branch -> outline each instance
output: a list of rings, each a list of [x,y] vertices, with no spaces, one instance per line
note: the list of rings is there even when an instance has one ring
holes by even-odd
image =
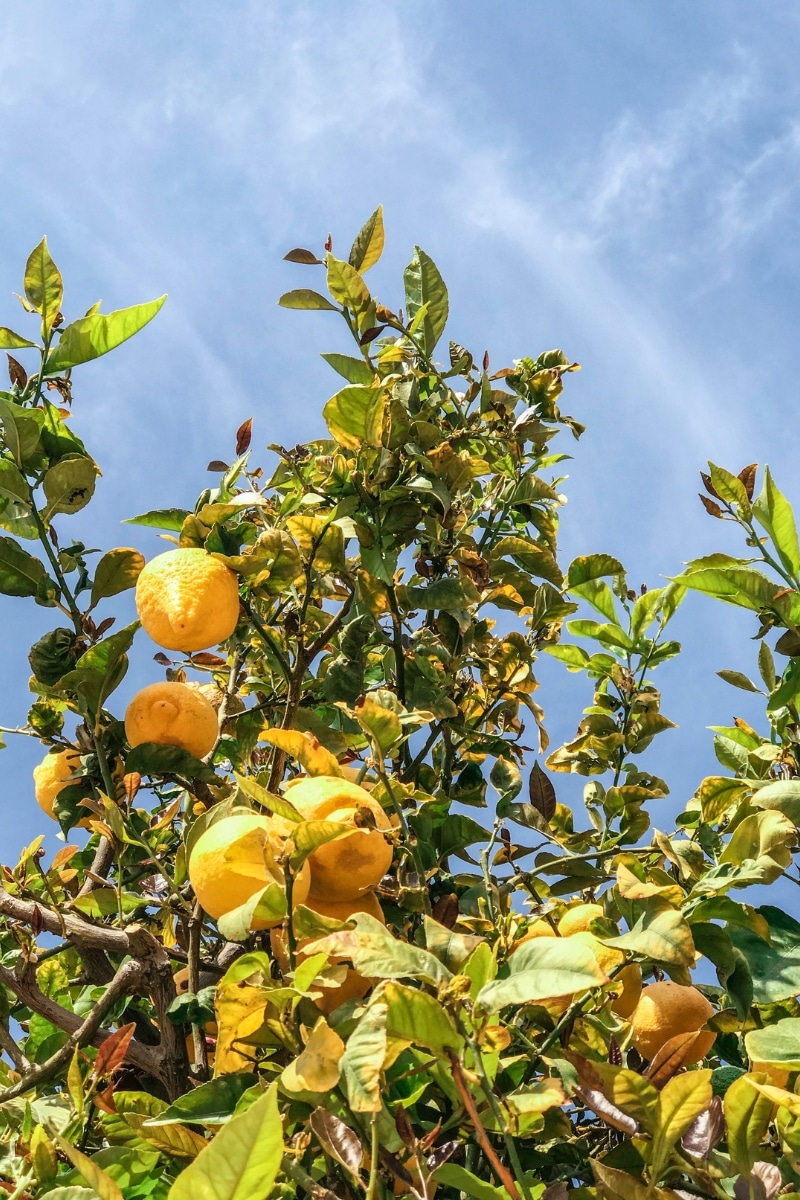
[[[20,1074],[30,1070],[32,1065],[16,1042],[11,1036],[8,1027],[7,1022],[0,1022],[0,1047],[7,1053],[15,1068]]]
[[[158,943],[148,931],[137,925],[132,925],[125,931],[93,924],[70,912],[56,914],[41,904],[21,900],[0,887],[0,913],[29,927],[37,927],[59,936],[64,936],[77,947],[84,946],[126,956],[143,957]]]
[[[93,860],[89,870],[91,874],[87,877],[77,895],[81,896],[90,893],[98,884],[91,875],[106,879],[114,860],[114,848],[112,842],[107,838],[101,837]]]
[[[47,1062],[33,1067],[22,1080],[0,1094],[0,1104],[26,1092],[53,1077],[69,1060],[78,1046],[89,1044],[100,1045],[111,1036],[111,1031],[100,1028],[104,1016],[120,996],[130,991],[143,972],[142,963],[130,961],[122,966],[104,994],[96,1003],[85,1020],[44,995],[33,980],[18,976],[6,967],[0,966],[0,982],[11,990],[24,1005],[70,1034],[69,1039]],[[135,1066],[158,1078],[163,1078],[161,1053],[131,1040],[125,1058]]]
[[[470,1092],[461,1067],[455,1052],[448,1051],[453,1074],[453,1078],[465,1109],[469,1116],[475,1130],[477,1140],[493,1168],[500,1182],[513,1200],[520,1200],[520,1195],[515,1182],[508,1170],[498,1157],[481,1122],[477,1108]]]

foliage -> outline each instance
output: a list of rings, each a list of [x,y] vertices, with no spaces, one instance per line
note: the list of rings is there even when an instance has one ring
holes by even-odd
[[[148,653],[137,623],[117,630],[110,600],[135,586],[143,556],[120,546],[95,559],[83,543],[64,541],[63,522],[90,502],[99,469],[72,428],[72,369],[116,347],[154,317],[162,301],[62,324],[62,279],[43,240],[26,266],[23,307],[41,322],[40,342],[0,329],[2,347],[40,355],[31,373],[9,355],[10,389],[0,395],[0,592],[52,609],[56,626],[30,649],[32,706],[21,732],[80,755],[80,771],[58,795],[54,812],[69,842],[47,863],[39,838],[5,871],[0,896],[0,1116],[3,1187],[19,1197],[236,1200],[270,1195],[505,1199],[763,1195],[800,1188],[800,1100],[791,1087],[800,1065],[800,923],[772,906],[745,903],[742,889],[792,876],[800,800],[800,552],[793,511],[766,469],[755,500],[755,465],[736,475],[713,465],[705,479],[707,512],[744,529],[748,558],[711,554],[659,589],[631,591],[621,562],[598,552],[561,567],[557,557],[562,451],[554,441],[583,427],[558,408],[565,376],[577,368],[557,349],[495,371],[454,341],[442,355],[449,296],[434,261],[418,247],[406,271],[403,310],[379,303],[364,278],[384,249],[381,209],[361,229],[346,260],[298,248],[286,257],[323,280],[283,295],[284,308],[338,313],[352,339],[351,351],[324,354],[341,383],[324,407],[325,435],[305,446],[274,446],[271,475],[251,461],[249,420],[192,510],[147,510],[131,522],[214,555],[238,575],[241,605],[238,629],[220,649],[154,659],[167,680],[200,679],[216,688],[220,738],[204,761],[172,746],[128,746],[115,698],[132,653]],[[344,924],[297,906],[284,957],[240,908],[216,924],[196,905],[186,873],[191,848],[210,823],[244,805],[287,822],[287,902],[275,883],[253,905],[278,919],[291,903],[291,879],[314,848],[346,831],[340,824],[303,819],[282,789],[296,774],[355,777],[392,816],[393,866],[378,888],[387,924],[363,912]],[[741,720],[714,731],[719,770],[702,781],[669,834],[651,827],[650,809],[669,793],[644,757],[654,738],[671,730],[652,674],[681,651],[668,626],[689,589],[756,612],[760,685],[736,671],[719,672],[733,686],[766,697],[766,735]],[[712,1047],[703,1063],[682,1066],[697,1030],[670,1039],[648,1064],[632,1046],[630,1020],[616,1012],[619,972],[638,964],[645,978],[689,984],[701,955],[714,966]],[[588,679],[591,699],[569,744],[549,748],[533,670],[541,652]],[[322,1012],[314,1001],[343,978],[343,960],[372,982],[367,995]],[[601,904],[587,936],[558,937],[557,922],[572,905]],[[584,812],[559,803],[552,777],[564,771],[587,777]]]

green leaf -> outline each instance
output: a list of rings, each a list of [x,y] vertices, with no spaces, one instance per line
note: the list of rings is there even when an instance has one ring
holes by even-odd
[[[45,368],[45,375],[57,374],[78,365],[95,359],[111,351],[137,333],[153,319],[160,310],[166,299],[165,295],[155,300],[106,314],[97,314],[82,318],[64,328],[59,344],[48,358]]]
[[[64,1200],[97,1200],[98,1193],[92,1188],[88,1188],[76,1185],[53,1188],[42,1196],[44,1200]]]
[[[43,520],[48,521],[55,515],[59,513],[69,514],[77,512],[88,504],[94,492],[99,470],[96,463],[86,455],[76,454],[68,454],[62,458],[45,473],[43,487],[48,503],[42,514]]]
[[[765,469],[762,489],[753,506],[753,514],[771,538],[785,569],[796,578],[800,573],[800,543],[792,506],[774,483],[768,465]]]
[[[347,449],[359,450],[364,443],[376,447],[380,446],[384,411],[386,403],[386,394],[382,387],[350,386],[336,393],[324,406],[323,415],[332,437]]]
[[[370,696],[366,696],[361,703],[357,704],[354,711],[359,724],[366,734],[378,747],[383,755],[387,755],[402,737],[403,730],[399,717],[390,709],[380,704]]]
[[[654,1179],[659,1177],[674,1145],[683,1135],[695,1119],[707,1110],[712,1098],[711,1069],[701,1069],[674,1076],[660,1091],[656,1131],[653,1138],[652,1167]]]
[[[381,999],[387,1005],[386,1028],[389,1036],[409,1041],[437,1053],[449,1048],[459,1051],[463,1045],[463,1039],[454,1026],[452,1021],[438,1000],[426,992],[390,981],[386,986]]]
[[[36,348],[37,344],[17,334],[6,327],[0,327],[0,350],[9,350],[27,348]]]
[[[381,204],[365,223],[354,240],[349,256],[349,264],[357,271],[363,274],[379,261],[383,251],[385,238],[383,215],[383,206]]]
[[[431,1174],[434,1180],[469,1196],[476,1200],[511,1200],[505,1188],[499,1187],[479,1178],[465,1168],[453,1163],[446,1163]]]
[[[406,586],[398,589],[398,598],[406,608],[433,611],[459,612],[478,602],[480,596],[474,584],[468,579],[449,577],[437,580],[425,587]]]
[[[26,552],[14,539],[0,536],[0,593],[11,596],[36,596],[40,583],[46,576],[44,565],[37,559]]]
[[[746,676],[742,673],[734,670],[722,670],[717,672],[717,675],[729,684],[742,690],[755,693],[759,693],[762,690]]]
[[[642,912],[632,929],[627,933],[615,938],[602,938],[603,944],[649,958],[655,962],[678,966],[689,966],[694,964],[695,950],[690,926],[678,911],[658,897],[651,897],[644,903]]]
[[[383,1067],[387,1046],[387,1004],[374,1001],[360,1019],[349,1037],[340,1064],[342,1080],[352,1112],[380,1112],[382,1105],[381,1087]]]
[[[769,783],[765,786],[758,789],[753,795],[751,803],[760,808],[776,810],[788,817],[796,826],[800,825],[800,780],[786,780]]]
[[[347,309],[353,312],[359,320],[369,311],[371,299],[370,292],[358,271],[347,262],[337,259],[329,252],[326,256],[327,272],[327,286],[332,296]]]
[[[142,743],[130,751],[126,760],[126,772],[154,776],[173,775],[186,779],[200,780],[202,782],[213,782],[217,780],[213,767],[202,762],[181,748],[153,743]]]
[[[726,469],[709,462],[709,470],[713,486],[719,498],[727,503],[741,505],[746,511],[750,507],[746,489],[742,481]]]
[[[736,1080],[728,1087],[723,1100],[725,1120],[727,1128],[727,1143],[728,1153],[737,1171],[749,1179],[753,1164],[761,1157],[760,1146],[772,1118],[774,1106],[772,1102],[758,1091],[745,1076]],[[774,1026],[751,1032],[758,1033],[769,1033],[786,1022],[779,1022]],[[749,1054],[753,1057],[749,1048],[749,1033],[745,1039]],[[800,1028],[800,1020],[795,1019],[796,1023]],[[760,1061],[772,1061],[768,1058]]]
[[[745,1034],[745,1047],[751,1061],[762,1062],[800,1070],[800,1017],[786,1017],[764,1027],[752,1030]]]
[[[303,948],[305,952],[312,954],[326,952],[329,956],[348,958],[362,975],[367,977],[390,979],[409,977],[426,980],[434,984],[444,983],[452,978],[451,972],[429,952],[397,938],[379,921],[365,913],[356,913],[351,920],[356,928],[333,932]]]
[[[31,489],[16,464],[3,457],[0,461],[0,497],[4,497],[23,504],[26,508],[30,509],[31,499]]]
[[[278,301],[279,306],[290,309],[299,310],[321,310],[340,311],[325,297],[312,289],[296,289],[283,294]]]
[[[566,584],[566,590],[570,590],[574,587],[598,578],[620,575],[624,573],[623,565],[614,557],[606,554],[598,553],[576,558],[570,565],[568,569]]]
[[[522,944],[509,958],[509,978],[495,980],[485,985],[478,994],[475,1003],[486,1012],[494,1012],[508,1005],[516,1005],[573,994],[604,984],[607,978],[590,947],[584,944],[569,944],[569,939],[535,939]]]
[[[713,567],[689,570],[674,580],[690,589],[701,592],[728,603],[756,611],[772,606],[776,592],[780,590],[778,586],[760,572],[744,567]]]
[[[420,247],[415,247],[414,256],[404,273],[407,318],[412,322],[424,305],[425,312],[422,322],[421,339],[426,355],[431,355],[444,331],[449,313],[449,303],[447,289],[434,261]]]
[[[360,359],[337,353],[324,353],[320,356],[339,374],[345,378],[351,384],[370,387],[375,381],[375,372],[364,359]]]
[[[273,1083],[266,1093],[222,1127],[210,1143],[177,1178],[169,1193],[169,1200],[262,1200],[271,1193],[283,1156],[283,1129],[277,1102],[277,1083]]]
[[[546,645],[542,647],[545,653],[565,663],[570,670],[577,671],[585,669],[590,660],[590,655],[581,647],[577,645],[564,643],[558,643],[554,645]]]
[[[50,255],[45,236],[30,255],[26,263],[24,279],[24,289],[27,300],[41,316],[44,329],[49,331],[60,310],[63,298],[63,283],[61,275]]]
[[[787,913],[773,906],[763,906],[755,911],[768,925],[770,942],[766,940],[753,930],[742,925],[729,923],[727,927],[732,943],[744,956],[750,965],[753,981],[755,1002],[760,1005],[776,1003],[800,992],[800,923]]]
[[[255,1074],[237,1073],[220,1076],[188,1092],[148,1120],[147,1126],[156,1126],[180,1123],[207,1125],[224,1124],[231,1118],[242,1095],[259,1081]]]
[[[286,915],[288,910],[285,891],[276,883],[272,882],[255,893],[245,903],[230,910],[221,916],[217,922],[218,927],[225,938],[231,941],[240,943],[246,941],[253,929],[256,921],[280,922]]]
[[[574,585],[570,590],[573,595],[585,600],[601,613],[608,618],[610,622],[618,627],[618,615],[612,590],[603,579],[590,579],[582,583]]]
[[[349,824],[321,819],[309,821],[302,820],[292,828],[291,837],[294,844],[294,850],[291,855],[291,860],[293,867],[297,868],[319,847],[333,841],[352,836],[354,828]]]
[[[189,514],[188,510],[175,508],[153,510],[132,518],[125,519],[123,523],[126,523],[180,533],[186,518]]]
[[[129,548],[117,548],[108,552],[100,559],[95,572],[91,596],[91,606],[93,607],[102,599],[114,596],[135,586],[138,577],[145,565],[145,558],[139,551]]]

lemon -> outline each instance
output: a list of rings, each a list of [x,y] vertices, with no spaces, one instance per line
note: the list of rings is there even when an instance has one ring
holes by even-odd
[[[601,969],[606,975],[610,975],[611,971],[622,964],[626,958],[622,951],[604,945],[589,930],[580,930],[562,941],[566,940],[571,943],[578,942],[589,946],[596,958]]]
[[[559,934],[563,937],[567,937],[576,933],[589,930],[591,922],[603,916],[603,908],[598,904],[591,904],[587,903],[578,905],[567,910],[558,923]]]
[[[178,747],[201,759],[213,749],[218,735],[217,715],[208,699],[197,691],[180,682],[158,682],[140,690],[128,706],[125,716],[125,729],[128,740],[132,747],[149,742]]]
[[[183,547],[161,554],[146,564],[139,576],[136,587],[136,607],[143,627],[156,643],[166,649],[191,652],[214,646],[230,637],[238,623],[239,605],[237,577],[226,565],[201,548]]]
[[[285,877],[278,860],[283,848],[282,841],[274,832],[271,818],[249,811],[219,819],[203,832],[192,849],[188,866],[189,879],[198,901],[206,913],[215,919],[247,902],[256,893],[273,881],[285,888]],[[307,897],[310,884],[310,872],[305,865],[296,876],[293,886],[293,904],[303,903]],[[281,922],[260,920],[254,923],[253,929],[268,929]]]
[[[683,1065],[692,1065],[707,1054],[715,1038],[715,1033],[699,1030],[714,1014],[714,1008],[698,989],[670,981],[659,981],[643,988],[639,1002],[630,1017],[634,1044],[645,1059],[652,1059],[667,1041],[682,1034],[698,1031],[696,1040],[688,1046],[683,1061]]]
[[[786,1088],[791,1072],[788,1068],[781,1067],[775,1064],[753,1060],[750,1067],[751,1073],[764,1073],[767,1077],[766,1082],[772,1086],[780,1088]]]
[[[317,847],[308,860],[311,871],[311,895],[329,902],[354,900],[375,888],[392,863],[392,849],[381,831],[391,829],[390,819],[372,795],[357,785],[338,777],[321,776],[303,778],[289,784],[285,796],[301,813],[306,821],[327,821],[353,825],[353,834]],[[361,819],[371,822],[376,827],[358,826]]]
[[[80,768],[80,756],[77,751],[67,749],[56,753],[48,753],[41,763],[33,770],[36,800],[45,813],[54,819],[54,803],[59,792],[74,781],[73,776]]]
[[[311,894],[305,902],[305,906],[318,914],[344,923],[358,913],[366,913],[385,924],[385,917],[381,906],[374,892],[369,891],[354,899],[339,901],[331,901]]]
[[[618,1016],[625,1019],[629,1018],[638,1004],[642,993],[642,975],[640,966],[636,963],[631,963],[626,966],[614,977],[608,989],[617,993],[616,999],[611,1003],[611,1010]]]

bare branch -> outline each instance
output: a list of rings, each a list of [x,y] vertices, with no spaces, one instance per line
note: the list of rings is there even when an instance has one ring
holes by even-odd
[[[32,1065],[14,1039],[12,1038],[8,1028],[7,1022],[0,1022],[0,1047],[7,1053],[15,1068],[20,1074],[29,1071]]]

